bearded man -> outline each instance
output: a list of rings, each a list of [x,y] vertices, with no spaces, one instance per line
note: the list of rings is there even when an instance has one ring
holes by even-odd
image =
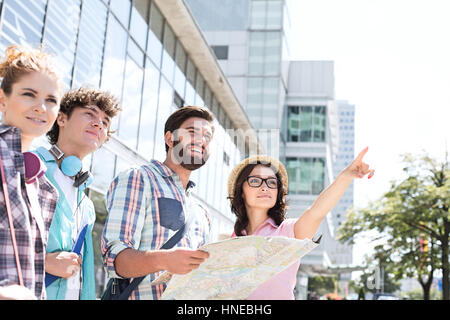
[[[160,298],[165,288],[165,284],[153,285],[150,284],[164,269],[173,274],[187,274],[197,267],[209,257],[208,253],[197,249],[209,240],[210,224],[208,211],[189,193],[195,184],[189,180],[191,172],[203,166],[209,157],[209,147],[214,131],[212,114],[206,109],[193,106],[188,106],[179,109],[168,118],[165,125],[166,158],[164,162],[153,160],[148,164],[121,172],[112,182],[107,194],[107,205],[108,215],[102,235],[102,254],[109,278],[124,279],[143,277],[143,279],[127,298],[134,300],[155,300]],[[162,245],[176,233],[186,227],[183,236],[172,249],[161,249]]]

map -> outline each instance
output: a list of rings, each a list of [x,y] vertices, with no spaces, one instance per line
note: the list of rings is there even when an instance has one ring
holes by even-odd
[[[171,300],[172,299],[183,300],[246,299],[250,293],[260,285],[288,267],[316,247],[319,244],[309,239],[301,240],[279,236],[245,236],[232,238],[217,242],[208,244],[198,249],[210,252],[210,257],[203,262],[200,267],[185,275],[175,275],[165,272],[151,283],[158,284],[169,281],[161,299]]]

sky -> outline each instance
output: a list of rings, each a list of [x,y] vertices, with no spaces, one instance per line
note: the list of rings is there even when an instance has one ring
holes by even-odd
[[[334,60],[335,99],[346,100],[355,105],[355,154],[368,145],[369,149],[364,160],[375,170],[375,176],[369,180],[365,179],[355,181],[355,195],[354,204],[357,208],[366,206],[369,202],[379,198],[389,189],[390,181],[402,178],[400,155],[406,152],[418,154],[424,151],[438,159],[444,159],[446,147],[450,152],[450,0],[291,0],[290,14],[291,26],[290,54],[292,60]],[[355,246],[355,263],[360,262],[368,242],[362,241]]]

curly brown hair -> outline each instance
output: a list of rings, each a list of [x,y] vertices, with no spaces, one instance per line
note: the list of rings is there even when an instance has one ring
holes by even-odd
[[[59,111],[67,115],[69,119],[74,109],[78,107],[84,107],[90,105],[94,105],[107,114],[111,118],[117,115],[121,110],[119,103],[116,97],[108,92],[92,88],[83,88],[83,87],[66,92],[62,98]],[[56,121],[47,135],[50,143],[55,145],[58,140],[59,134],[59,126]],[[107,137],[105,143],[115,131],[108,129]]]
[[[43,72],[53,77],[57,81],[60,94],[62,94],[62,83],[60,75],[51,55],[44,52],[42,48],[35,49],[13,44],[6,49],[4,58],[0,63],[0,76],[2,79],[1,88],[7,96],[12,92],[12,85],[20,80],[23,76],[33,72]]]
[[[245,205],[245,201],[242,196],[243,192],[243,185],[253,169],[258,165],[263,165],[267,167],[272,168],[270,164],[258,162],[257,163],[249,164],[243,169],[236,180],[236,185],[233,196],[231,199],[231,211],[236,215],[237,219],[234,226],[234,231],[237,236],[241,236],[243,235],[242,231],[248,226],[249,221]],[[278,226],[286,219],[287,201],[286,203],[287,186],[282,185],[280,177],[276,169],[274,171],[278,180],[278,186],[277,199],[274,207],[270,208],[268,212],[268,216],[273,219]]]

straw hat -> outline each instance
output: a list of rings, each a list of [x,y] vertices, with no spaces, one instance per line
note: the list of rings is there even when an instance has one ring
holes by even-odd
[[[272,157],[265,155],[258,155],[247,158],[243,160],[234,167],[229,176],[228,181],[228,197],[231,199],[234,195],[236,181],[238,177],[242,171],[247,165],[260,163],[263,164],[270,164],[271,166],[280,178],[282,184],[287,192],[288,186],[288,177],[287,172],[283,164],[278,160]]]

